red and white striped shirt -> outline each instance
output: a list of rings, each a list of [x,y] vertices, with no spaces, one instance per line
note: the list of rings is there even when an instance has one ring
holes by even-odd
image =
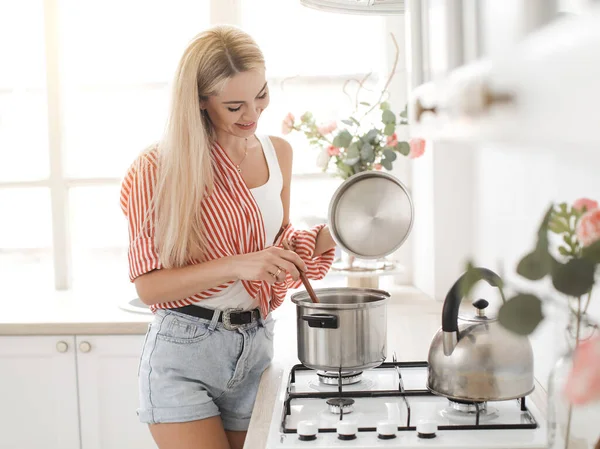
[[[245,182],[221,146],[215,143],[211,155],[214,178],[214,191],[205,198],[201,205],[201,216],[207,235],[206,260],[213,260],[224,257],[260,251],[266,247],[264,223],[261,212]],[[156,183],[158,164],[158,149],[153,149],[141,155],[139,160],[130,167],[122,183],[120,199],[122,210],[128,219],[129,229],[129,275],[132,282],[141,275],[161,267],[154,239],[154,218],[147,220]],[[313,257],[318,232],[325,225],[320,225],[308,230],[296,230],[288,224],[276,241],[275,246],[281,246],[284,239],[288,239],[307,266],[307,277],[314,280],[322,279],[330,268],[334,258],[334,249],[330,250],[319,256]],[[250,297],[258,299],[262,316],[281,305],[289,288],[299,288],[301,280],[295,281],[288,275],[285,281],[271,285],[261,281],[241,281]],[[180,307],[201,301],[225,289],[236,281],[231,281],[180,300],[161,303],[151,306],[151,310]],[[201,262],[190,257],[189,264],[197,264]]]

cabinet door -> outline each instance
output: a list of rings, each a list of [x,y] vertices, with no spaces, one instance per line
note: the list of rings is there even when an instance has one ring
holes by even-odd
[[[156,447],[147,426],[139,421],[136,412],[138,405],[138,383],[137,379],[139,360],[144,340],[144,335],[124,335],[122,336],[77,336],[77,370],[79,382],[79,391],[82,449],[146,449]]]
[[[73,336],[1,336],[0,344],[0,449],[80,449],[77,401],[77,383]]]

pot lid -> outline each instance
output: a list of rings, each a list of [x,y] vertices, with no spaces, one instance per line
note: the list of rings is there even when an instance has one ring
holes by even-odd
[[[336,243],[349,254],[365,259],[376,259],[384,257],[396,251],[406,240],[412,228],[414,216],[412,199],[407,189],[399,179],[387,173],[376,171],[366,171],[354,175],[343,182],[338,188],[330,201],[328,217],[332,235]]]

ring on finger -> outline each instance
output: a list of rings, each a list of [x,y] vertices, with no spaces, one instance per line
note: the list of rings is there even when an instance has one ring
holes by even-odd
[[[282,270],[279,266],[278,269],[276,273],[274,275],[275,279],[276,277],[277,279],[282,272]]]

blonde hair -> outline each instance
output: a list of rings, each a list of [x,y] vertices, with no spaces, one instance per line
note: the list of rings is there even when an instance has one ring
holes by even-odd
[[[201,102],[220,92],[226,82],[238,73],[265,67],[263,54],[255,42],[248,34],[233,26],[219,25],[199,33],[189,44],[179,62],[173,82],[170,112],[164,135],[158,146],[158,173],[152,210],[156,210],[155,221],[155,240],[161,264],[166,268],[187,266],[192,254],[203,260],[205,256],[206,240],[201,217],[201,201],[213,188],[213,175],[210,152],[215,142],[215,132],[207,113],[201,111]]]

